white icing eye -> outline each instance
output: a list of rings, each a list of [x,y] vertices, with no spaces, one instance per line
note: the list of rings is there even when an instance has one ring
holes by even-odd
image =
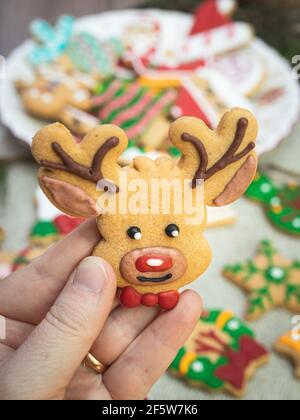
[[[40,95],[40,91],[36,88],[31,88],[28,93],[29,96],[34,99],[38,99]]]
[[[179,236],[180,232],[180,230],[178,226],[174,224],[171,224],[167,226],[165,230],[166,234],[171,238],[177,238]]]
[[[75,92],[73,97],[76,102],[82,102],[88,99],[89,97],[89,95],[87,91],[82,89],[80,90],[79,90]]]
[[[142,235],[141,231],[139,227],[133,226],[128,229],[127,233],[130,238],[136,240],[140,240],[142,239]]]
[[[46,103],[44,104],[49,104],[53,102],[54,99],[52,94],[48,93],[45,93],[41,95],[41,98],[42,102]]]

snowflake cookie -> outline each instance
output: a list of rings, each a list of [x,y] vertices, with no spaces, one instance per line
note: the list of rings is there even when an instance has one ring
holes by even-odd
[[[250,293],[249,302],[246,319],[253,321],[259,318],[268,311],[276,307],[283,307],[295,312],[300,312],[300,261],[291,259],[281,256],[270,241],[261,241],[257,255],[251,260],[245,262],[227,266],[223,269],[224,276]]]

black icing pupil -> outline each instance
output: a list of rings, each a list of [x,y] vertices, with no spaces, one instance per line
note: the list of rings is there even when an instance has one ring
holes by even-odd
[[[169,237],[174,238],[178,236],[180,232],[180,230],[178,226],[174,224],[171,224],[167,226],[165,230],[166,233]]]
[[[141,231],[139,227],[130,227],[127,232],[128,236],[132,239],[137,239],[137,235],[140,235],[141,233]]]

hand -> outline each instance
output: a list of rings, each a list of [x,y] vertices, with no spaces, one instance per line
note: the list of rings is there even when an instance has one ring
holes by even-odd
[[[6,324],[6,340],[0,340],[0,399],[128,399],[143,399],[157,380],[166,370],[178,351],[190,334],[201,313],[201,301],[197,294],[189,290],[182,294],[178,306],[172,311],[163,313],[157,308],[139,307],[135,309],[125,309],[119,306],[115,298],[116,284],[114,272],[107,262],[98,257],[88,257],[99,240],[98,231],[92,219],[82,225],[70,235],[59,243],[49,248],[47,252],[26,268],[0,282],[0,314],[4,317]],[[107,369],[103,375],[98,374],[81,364],[88,352],[92,353]]]

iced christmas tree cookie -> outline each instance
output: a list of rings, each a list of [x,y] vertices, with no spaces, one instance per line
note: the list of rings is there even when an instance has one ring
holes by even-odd
[[[251,260],[225,267],[223,272],[225,277],[238,285],[249,293],[249,302],[246,319],[253,321],[259,318],[268,311],[277,307],[283,307],[295,312],[300,312],[300,261],[291,259],[281,256],[277,250],[270,241],[261,241],[257,255]]]
[[[258,367],[267,362],[269,356],[267,351],[255,338],[253,331],[230,311],[214,310],[210,310],[204,312],[187,342],[180,350],[177,355],[170,368],[170,372],[176,376],[186,379],[192,386],[204,388],[213,391],[226,391],[237,397],[243,396],[246,390],[247,383]]]

